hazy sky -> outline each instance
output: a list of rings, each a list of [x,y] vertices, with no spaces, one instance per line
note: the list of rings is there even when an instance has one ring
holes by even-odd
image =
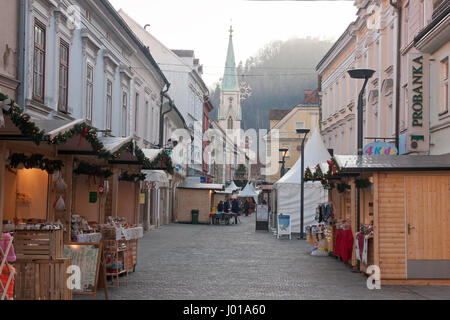
[[[152,25],[146,29],[170,49],[187,49],[195,51],[195,55],[204,66],[204,80],[209,87],[221,78],[224,70],[230,23],[232,23],[234,31],[233,35],[236,58],[236,63],[243,61],[254,54],[267,43],[276,40],[284,40],[297,37],[311,37],[332,40],[336,40],[345,30],[350,22],[354,21],[356,17],[356,8],[351,1],[253,1],[231,0],[110,0],[117,10],[121,8],[142,25],[148,24]]]

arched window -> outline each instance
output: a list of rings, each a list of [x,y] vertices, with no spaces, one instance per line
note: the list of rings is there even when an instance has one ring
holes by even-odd
[[[228,119],[228,128],[229,130],[233,129],[233,121],[231,117]]]

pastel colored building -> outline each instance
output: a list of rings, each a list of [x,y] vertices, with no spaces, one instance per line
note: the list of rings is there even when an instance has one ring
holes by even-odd
[[[285,174],[295,165],[301,155],[301,145],[303,137],[296,132],[297,129],[309,129],[313,131],[319,128],[319,99],[317,90],[313,91],[309,90],[305,92],[305,97],[304,101],[293,108],[289,110],[270,110],[269,114],[270,126],[270,130],[265,138],[266,142],[266,169],[270,168],[270,174],[266,175],[266,182],[274,183],[281,178],[281,165],[278,161],[282,161],[282,155],[279,151],[280,148],[285,148],[289,150],[286,155],[285,160]]]

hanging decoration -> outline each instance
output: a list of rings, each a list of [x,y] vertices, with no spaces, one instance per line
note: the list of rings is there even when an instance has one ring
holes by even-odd
[[[343,193],[346,192],[346,191],[351,189],[351,186],[348,184],[344,182],[342,183],[337,184],[337,189],[339,193]]]
[[[44,140],[45,136],[44,130],[40,130],[32,120],[31,122],[31,117],[24,112],[15,102],[6,95],[0,93],[0,102],[2,106],[0,109],[0,112],[10,117],[15,126],[20,130],[23,135],[29,138],[38,145]]]
[[[327,161],[328,165],[329,165],[329,169],[327,173],[327,177],[330,178],[339,174],[340,172],[340,168],[335,158],[333,157],[332,156],[331,160]]]
[[[133,182],[144,181],[146,178],[146,174],[139,173],[133,174],[128,174],[128,172],[123,172],[119,178],[120,181]]]
[[[80,162],[78,166],[73,172],[77,175],[86,175],[103,178],[106,179],[110,177],[113,173],[111,170],[107,169],[103,169],[103,167],[99,165],[92,165],[88,163],[84,162]]]
[[[306,169],[304,175],[304,180],[305,182],[314,181],[313,179],[314,179],[313,175],[309,167],[307,168]]]
[[[355,179],[355,184],[356,188],[363,189],[365,189],[371,187],[372,184],[369,179],[365,178],[366,179]]]
[[[106,159],[111,158],[111,154],[103,148],[104,146],[97,136],[97,131],[86,123],[82,123],[76,125],[71,129],[63,133],[59,134],[51,140],[51,143],[57,145],[61,144],[65,144],[69,139],[77,135],[81,135],[78,144],[80,146],[83,138],[85,138],[91,145],[94,150],[97,154],[99,158]]]
[[[313,176],[314,181],[318,181],[322,183],[322,185],[326,185],[328,181],[326,177],[323,173],[319,164],[315,167],[315,172]]]
[[[163,150],[153,161],[147,161],[144,165],[144,169],[147,170],[166,170],[169,174],[173,174],[174,170],[173,163],[168,151],[167,150]]]
[[[34,154],[29,157],[22,153],[13,153],[9,158],[9,166],[12,168],[17,168],[22,165],[25,169],[30,169],[34,168],[43,170],[47,172],[48,174],[52,174],[56,172],[61,170],[64,165],[61,160],[52,160],[43,157],[45,156],[41,154]]]
[[[329,183],[328,181],[324,184],[323,185],[324,189],[327,190],[332,190],[336,187],[335,183]]]

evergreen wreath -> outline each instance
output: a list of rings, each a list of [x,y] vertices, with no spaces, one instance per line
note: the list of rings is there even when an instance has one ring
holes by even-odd
[[[87,175],[94,176],[106,179],[113,175],[113,172],[109,169],[103,169],[103,167],[99,165],[92,165],[88,163],[84,162],[80,162],[78,166],[73,172],[77,175]]]
[[[18,168],[21,164],[27,169],[37,168],[45,171],[49,174],[53,174],[56,171],[60,171],[64,165],[61,160],[52,160],[43,157],[45,156],[41,154],[34,154],[29,157],[22,153],[13,153],[9,158],[9,166],[12,168]]]
[[[366,179],[355,179],[355,184],[356,188],[363,189],[365,189],[371,187],[372,184],[369,179],[365,178]]]
[[[24,113],[23,109],[22,109],[11,99],[7,95],[0,93],[0,102],[5,103],[10,108],[7,110],[0,111],[1,112],[10,117],[15,126],[20,130],[23,135],[31,139],[36,145],[40,145],[40,143],[44,140],[45,136],[44,130],[39,129],[36,124],[32,121],[30,116]]]

